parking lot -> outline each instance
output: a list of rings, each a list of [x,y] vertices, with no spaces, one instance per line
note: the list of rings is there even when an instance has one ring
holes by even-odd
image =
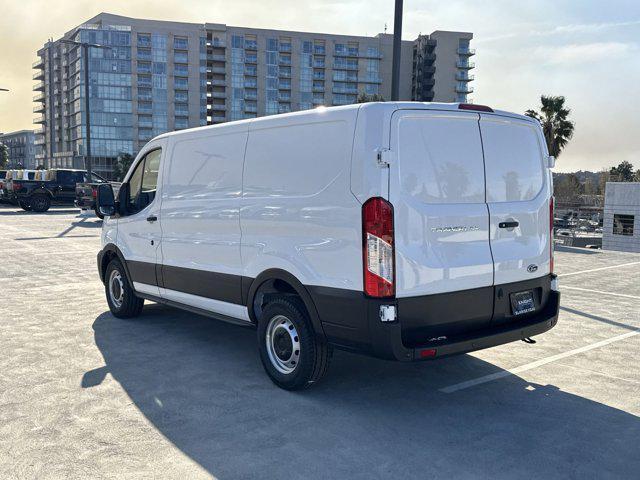
[[[96,267],[101,221],[72,209],[54,209],[43,215],[0,206],[0,477],[7,478],[483,478],[637,478],[640,464],[640,255],[565,248],[555,253],[563,298],[558,326],[529,345],[522,342],[430,363],[404,364],[376,360],[336,351],[328,377],[314,388],[297,394],[276,389],[262,370],[255,343],[255,331],[149,303],[138,320],[118,320],[109,313]]]

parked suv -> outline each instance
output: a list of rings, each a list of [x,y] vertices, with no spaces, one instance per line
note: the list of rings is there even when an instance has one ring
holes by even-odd
[[[46,212],[52,204],[65,205],[73,205],[76,197],[76,183],[88,182],[88,172],[84,170],[68,169],[52,169],[46,171],[44,178],[36,178],[32,180],[14,180],[6,186],[9,201],[18,205],[25,210],[32,210],[36,212]],[[93,173],[91,182],[102,183],[107,182],[101,177]]]
[[[531,118],[478,105],[388,102],[346,106],[252,119],[161,135],[148,143],[137,156],[115,199],[109,184],[98,187],[98,206],[105,217],[98,267],[111,313],[120,318],[139,316],[145,299],[257,328],[258,347],[264,368],[275,384],[286,389],[304,388],[319,380],[326,372],[333,347],[400,361],[431,360],[523,339],[548,331],[557,321],[560,296],[553,270],[552,238],[553,206],[549,158],[539,123]]]

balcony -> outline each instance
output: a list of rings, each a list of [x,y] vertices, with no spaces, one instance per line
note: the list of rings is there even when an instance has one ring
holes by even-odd
[[[474,90],[472,86],[466,85],[457,85],[456,88],[456,92],[459,93],[464,93],[466,94],[473,93]]]
[[[436,59],[437,58],[435,53],[426,53],[421,56],[423,61],[435,61]]]
[[[314,86],[312,89],[313,92],[323,92],[325,91],[325,87],[324,86],[320,87],[318,86]]]
[[[291,90],[291,83],[284,83],[280,82],[278,85],[278,89],[281,90]]]
[[[40,104],[34,107],[33,108],[33,112],[36,113],[40,113],[45,111],[45,105],[44,103],[40,103]]]
[[[382,59],[383,57],[381,53],[377,52],[378,53],[361,53],[357,56],[360,58],[373,59]]]
[[[376,77],[366,77],[362,78],[358,78],[357,81],[360,83],[368,83],[381,84],[382,82],[382,80],[380,78]]]
[[[212,118],[212,122],[217,123],[225,122],[226,120],[225,116],[223,115],[212,115],[211,120]]]
[[[314,80],[325,80],[325,73],[323,72],[314,72],[313,77]]]
[[[257,100],[257,93],[245,91],[244,99],[247,100]]]
[[[314,97],[312,101],[314,105],[320,105],[324,104],[324,98]]]
[[[246,40],[244,46],[245,50],[257,50],[257,41],[253,40]]]
[[[44,60],[43,58],[39,58],[39,59],[34,62],[33,61],[32,68],[35,69],[43,69],[44,67]]]
[[[291,78],[291,72],[285,72],[281,70],[279,73],[279,78]]]
[[[226,98],[226,93],[224,92],[212,92],[211,94],[211,98]]]
[[[333,68],[335,70],[353,70],[357,71],[358,70],[358,66],[357,62],[355,63],[334,63]]]
[[[212,48],[216,47],[225,48],[227,43],[223,40],[219,39],[214,39],[212,40],[207,40],[206,42],[206,46]]]
[[[253,67],[255,68],[245,68],[244,71],[244,75],[249,76],[257,76],[257,68]]]
[[[325,46],[321,45],[315,45],[313,50],[313,54],[318,55],[324,55],[326,54],[326,50]]]
[[[337,50],[334,52],[334,56],[339,57],[359,57],[359,50],[356,48],[350,48],[346,49]]]
[[[37,136],[39,137],[34,140],[34,145],[44,145],[46,142],[44,135],[40,135],[42,136]]]
[[[226,59],[225,55],[215,54],[208,54],[207,56],[207,60],[214,61],[222,61],[222,62],[226,61]]]
[[[281,92],[278,96],[278,101],[289,102],[291,101],[291,95],[289,94],[282,94],[285,92]]]
[[[280,57],[279,60],[279,65],[290,66],[291,64],[291,58],[289,57]]]
[[[38,116],[34,117],[33,123],[36,124],[42,124],[46,123],[46,119],[44,115],[36,115]]]
[[[290,52],[292,51],[292,47],[291,44],[280,43],[279,50],[281,52]]]
[[[39,70],[34,73],[32,77],[33,80],[43,80],[45,77],[45,73],[43,69],[41,70]]]
[[[212,111],[221,112],[225,112],[227,107],[225,106],[227,105],[223,104],[217,103],[219,104],[211,104],[211,109]]]
[[[40,93],[34,96],[33,97],[33,101],[36,102],[41,102],[45,100],[45,96],[44,93]]]
[[[461,61],[460,60],[456,62],[456,67],[460,69],[471,69],[475,68],[475,62]]]
[[[470,75],[465,72],[458,72],[455,77],[457,81],[469,82],[474,80],[474,75]]]
[[[245,112],[252,113],[257,113],[257,105],[253,105],[245,104]]]
[[[257,55],[246,55],[245,58],[245,63],[252,64],[257,64]]]
[[[357,88],[353,89],[354,88],[349,89],[345,88],[338,88],[334,87],[332,91],[335,94],[357,94],[358,92]]]
[[[471,48],[464,47],[460,47],[457,49],[457,53],[462,56],[471,56],[475,55],[476,51],[475,49]]]
[[[211,80],[207,82],[208,84],[216,86],[226,86],[226,80],[214,79],[216,80]]]

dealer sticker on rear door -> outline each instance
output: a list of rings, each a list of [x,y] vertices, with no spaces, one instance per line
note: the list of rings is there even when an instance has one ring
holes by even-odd
[[[520,315],[531,312],[535,311],[535,303],[533,294],[532,290],[520,292],[510,294],[513,315]]]

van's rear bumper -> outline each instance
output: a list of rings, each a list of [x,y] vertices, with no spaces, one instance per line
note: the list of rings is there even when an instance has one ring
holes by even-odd
[[[444,357],[488,348],[542,334],[555,326],[558,320],[560,292],[552,291],[543,310],[533,317],[503,325],[491,327],[465,335],[460,335],[449,341],[434,341],[408,348],[403,344],[401,328],[399,323],[387,325],[381,323],[376,330],[373,343],[375,355],[379,357],[406,361],[431,360]]]
[[[329,292],[312,293],[328,341],[337,347],[386,359],[404,361],[432,360],[453,355],[466,353],[520,340],[546,332],[557,324],[559,310],[560,292],[548,289],[544,294],[544,304],[534,313],[521,319],[517,317],[510,317],[507,322],[502,318],[487,323],[486,327],[471,329],[467,332],[457,331],[450,334],[445,329],[439,336],[427,341],[407,343],[406,327],[403,323],[403,299],[387,301],[363,297],[357,298],[351,297],[349,303],[346,298],[328,298]],[[393,322],[381,322],[380,317],[380,309],[381,305],[395,305],[397,313],[397,320]],[[546,285],[550,283],[551,276],[539,280]],[[432,304],[425,298],[425,313]],[[330,312],[341,312],[332,316]],[[363,322],[358,325],[356,318]]]

